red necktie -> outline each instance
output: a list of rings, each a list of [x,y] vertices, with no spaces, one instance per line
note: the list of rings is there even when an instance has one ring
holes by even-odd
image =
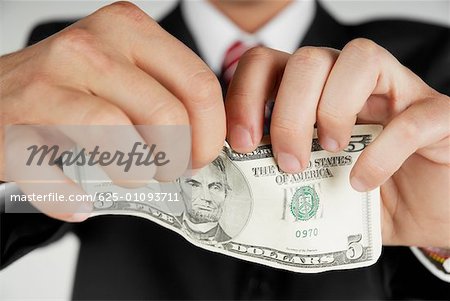
[[[240,41],[237,41],[230,46],[226,52],[222,66],[221,77],[227,88],[232,79],[237,67],[240,57],[248,50],[253,47],[260,45],[261,44],[255,44],[251,45],[251,46]],[[273,107],[273,101],[268,101],[265,106],[264,127],[264,134],[268,134],[269,132],[271,115]]]
[[[224,58],[222,66],[221,75],[222,79],[226,86],[228,86],[236,70],[240,57],[249,49],[253,47],[246,44],[240,41],[237,41],[231,45],[226,52]]]

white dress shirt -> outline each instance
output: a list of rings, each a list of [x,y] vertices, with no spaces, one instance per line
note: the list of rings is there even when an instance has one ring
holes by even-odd
[[[205,61],[216,74],[220,73],[224,56],[228,48],[235,42],[239,40],[250,45],[262,44],[267,47],[290,53],[295,51],[303,38],[312,22],[315,12],[316,7],[314,1],[310,0],[295,0],[285,8],[255,33],[251,34],[245,32],[241,29],[230,19],[210,3],[206,0],[200,0],[192,1],[186,0],[181,3],[182,13],[188,27],[199,49],[200,54]]]

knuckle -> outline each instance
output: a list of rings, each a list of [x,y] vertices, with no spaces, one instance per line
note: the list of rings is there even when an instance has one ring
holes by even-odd
[[[63,33],[55,39],[54,44],[55,55],[59,57],[69,57],[70,60],[77,58],[87,62],[90,67],[91,65],[95,69],[107,73],[111,72],[112,68],[115,66],[114,61],[107,53],[103,51],[96,37],[87,30],[78,28],[72,28]]]
[[[374,180],[379,181],[386,178],[390,176],[392,172],[388,170],[384,163],[382,162],[372,154],[366,153],[364,157],[364,163],[365,173],[374,179]]]
[[[139,24],[147,20],[153,20],[149,16],[136,5],[130,2],[124,1],[118,1],[104,7],[96,12],[101,15],[118,17],[124,20]]]
[[[103,104],[95,104],[86,107],[84,112],[81,117],[81,124],[86,125],[110,125],[125,124],[129,124],[128,119],[124,112],[115,106]]]
[[[304,127],[302,127],[300,123],[297,121],[286,118],[280,118],[276,116],[272,117],[270,132],[274,134],[272,135],[281,136],[279,135],[286,137],[297,137],[301,136],[302,132],[304,132]]]
[[[397,125],[401,132],[401,136],[406,140],[411,141],[416,141],[418,132],[420,132],[421,125],[419,121],[420,119],[415,116],[417,114],[410,114],[398,119],[398,125]]]
[[[358,38],[351,41],[344,47],[344,51],[346,50],[355,53],[359,56],[365,58],[369,63],[372,62],[376,62],[381,54],[381,47],[371,40],[364,38]]]
[[[191,76],[187,82],[188,86],[187,88],[190,93],[188,101],[199,109],[203,110],[207,110],[211,109],[217,105],[217,100],[221,98],[221,89],[220,84],[218,80],[214,74],[210,71],[205,69],[198,72]]]
[[[338,122],[344,117],[340,114],[338,109],[329,104],[320,104],[317,111],[317,119],[323,123],[323,121],[331,121]]]
[[[28,83],[22,91],[23,93],[23,99],[26,101],[34,101],[39,97],[44,95],[48,97],[50,88],[52,84],[50,76],[45,73],[41,72],[36,72],[30,75],[28,79]]]
[[[153,105],[152,110],[147,111],[146,116],[146,120],[150,120],[152,124],[156,123],[160,123],[166,125],[172,125],[185,124],[189,122],[187,111],[181,103],[177,101],[173,101],[171,102],[159,102],[159,104]]]
[[[241,85],[231,85],[227,92],[226,98],[227,96],[226,103],[225,101],[226,106],[229,106],[231,99],[234,103],[238,104],[241,104],[246,102],[250,100],[253,101],[256,95],[245,86]]]
[[[51,45],[51,49],[58,54],[63,53],[82,53],[87,50],[91,48],[94,41],[94,37],[88,30],[81,28],[74,27],[70,27],[63,31],[58,34],[53,40]]]
[[[354,39],[347,44],[346,47],[351,47],[360,50],[360,51],[369,52],[369,53],[378,51],[379,46],[376,43],[369,39],[363,38],[358,38]]]
[[[272,58],[272,50],[266,47],[262,46],[256,46],[246,51],[242,56],[241,60],[244,61],[265,61]]]
[[[298,49],[290,58],[288,64],[296,66],[319,66],[328,60],[324,60],[324,57],[329,57],[323,52],[325,51],[317,47],[313,47],[307,46]]]
[[[87,61],[88,65],[101,74],[112,74],[116,69],[119,63],[115,60],[108,54],[101,50],[95,47],[90,47],[89,51],[85,51],[82,55],[83,59]]]

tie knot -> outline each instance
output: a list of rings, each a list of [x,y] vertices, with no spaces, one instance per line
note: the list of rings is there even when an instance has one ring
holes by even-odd
[[[244,53],[251,48],[259,44],[254,43],[254,44],[245,43],[241,41],[236,41],[228,48],[225,54],[222,66],[221,77],[224,83],[228,86],[236,70],[239,60]]]

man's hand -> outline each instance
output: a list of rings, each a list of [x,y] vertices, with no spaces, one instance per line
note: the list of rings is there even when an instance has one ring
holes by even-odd
[[[58,33],[35,45],[0,58],[0,97],[2,112],[2,126],[16,124],[75,125],[131,125],[170,125],[192,125],[192,159],[194,168],[202,167],[217,157],[225,138],[225,114],[220,85],[212,71],[188,48],[165,31],[153,20],[136,6],[126,2],[119,2],[105,7]],[[58,178],[66,182],[68,191],[82,193],[58,168],[51,170],[53,179]],[[0,138],[0,179],[5,179],[3,167],[5,163],[4,132],[2,127]],[[73,221],[83,219],[69,214],[62,215],[48,214],[60,219]],[[105,141],[113,137],[113,133],[100,133],[91,140]],[[141,132],[134,131],[130,135],[139,142]],[[86,138],[82,135],[74,138],[83,144]],[[114,170],[106,170],[114,181]]]
[[[270,99],[275,99],[270,128],[271,139],[275,158],[283,171],[294,173],[304,170],[309,160],[314,124],[317,124],[319,141],[323,148],[332,152],[340,151],[348,144],[352,128],[355,123],[375,123],[384,125],[383,133],[361,154],[351,173],[350,182],[357,191],[367,191],[381,185],[383,240],[384,244],[450,247],[450,148],[450,98],[428,87],[418,76],[402,65],[387,51],[370,40],[356,39],[347,44],[342,51],[324,48],[302,47],[292,55],[261,47],[250,49],[241,59],[227,94],[226,105],[228,132],[228,140],[234,149],[241,152],[253,151],[262,137],[265,103]]]

